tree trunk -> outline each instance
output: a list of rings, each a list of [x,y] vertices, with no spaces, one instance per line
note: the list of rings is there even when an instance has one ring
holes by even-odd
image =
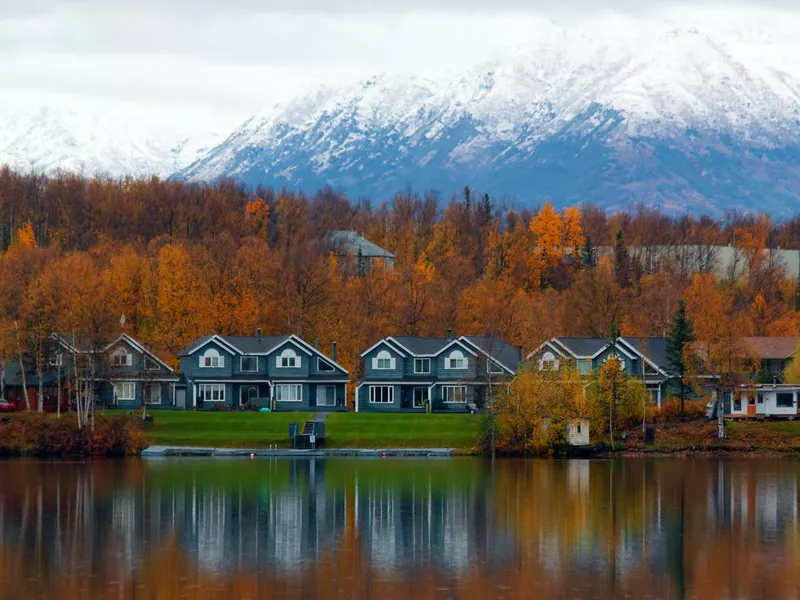
[[[56,398],[57,406],[57,419],[61,417],[61,393],[62,388],[61,375],[61,369],[60,358],[57,358],[58,362],[57,369],[57,400]]]
[[[0,399],[5,399],[5,383],[6,363],[4,359],[0,364]]]
[[[20,370],[22,387],[23,389],[23,395],[25,402],[27,412],[31,411],[29,395],[28,394],[27,382],[22,350],[20,340],[20,334],[17,320],[14,322],[16,346]]]
[[[36,367],[38,383],[37,396],[37,412],[42,414],[43,410],[43,372],[40,361],[37,361],[37,365]]]
[[[717,401],[718,439],[725,439],[724,409],[722,395],[718,390],[717,395]]]

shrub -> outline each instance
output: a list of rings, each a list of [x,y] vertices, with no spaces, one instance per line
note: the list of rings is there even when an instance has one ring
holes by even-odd
[[[706,400],[685,400],[684,407],[684,414],[681,416],[680,407],[680,399],[675,397],[669,397],[661,408],[654,409],[654,418],[657,423],[669,423],[673,422],[706,420]]]

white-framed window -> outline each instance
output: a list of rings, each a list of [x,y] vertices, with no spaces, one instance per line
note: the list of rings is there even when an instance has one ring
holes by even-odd
[[[463,369],[467,369],[467,359],[461,351],[456,349],[451,352],[445,359],[445,369],[452,370]]]
[[[560,361],[556,357],[554,353],[550,351],[545,351],[547,352],[543,353],[539,361],[538,366],[540,371],[557,371],[560,367]]]
[[[431,363],[430,358],[414,358],[414,374],[429,374],[431,371]]]
[[[242,356],[240,360],[240,366],[241,372],[258,372],[258,356]]]
[[[489,358],[486,363],[486,369],[488,374],[504,374],[504,369],[499,364]]]
[[[55,353],[50,357],[49,364],[52,366],[62,366],[63,364],[63,355],[60,353]]]
[[[413,390],[413,408],[425,408],[428,402],[429,398],[429,387],[414,387]]]
[[[301,362],[300,358],[294,350],[288,347],[287,349],[283,350],[276,360],[276,366],[279,368],[297,368],[301,366]]]
[[[335,367],[326,361],[320,358],[317,358],[317,370],[321,372],[335,372]]]
[[[275,397],[277,402],[302,402],[302,384],[279,384],[275,386]]]
[[[162,400],[162,388],[160,383],[150,383],[148,388],[148,392],[146,398],[146,403],[153,405],[160,405]]]
[[[145,355],[143,360],[144,364],[145,370],[156,371],[160,369],[160,365],[154,359],[149,356]]]
[[[117,367],[128,366],[132,366],[132,354],[123,347],[119,347],[110,355],[111,365]]]
[[[202,368],[220,368],[224,367],[224,356],[220,354],[215,348],[208,348],[200,357],[200,361],[199,366]]]
[[[467,395],[467,390],[466,386],[461,386],[456,385],[452,386],[442,386],[442,397],[444,403],[466,403]]]
[[[205,402],[225,402],[225,384],[198,384],[198,397]]]
[[[625,362],[623,357],[617,354],[612,352],[603,360],[604,364],[611,360],[615,360],[618,361],[620,371],[623,371],[625,368]]]
[[[385,350],[381,350],[373,359],[373,369],[380,370],[389,370],[395,368],[395,358],[393,358],[389,352]]]
[[[370,386],[370,395],[369,402],[376,404],[390,404],[394,402],[394,386]]]
[[[114,384],[114,395],[117,400],[135,400],[136,386],[135,382],[119,382]]]

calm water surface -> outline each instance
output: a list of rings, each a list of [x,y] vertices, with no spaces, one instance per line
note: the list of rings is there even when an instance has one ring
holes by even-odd
[[[0,462],[0,600],[103,598],[169,599],[188,598],[460,598],[700,598],[800,598],[799,460],[643,460],[570,462],[451,460],[201,460],[73,463]]]

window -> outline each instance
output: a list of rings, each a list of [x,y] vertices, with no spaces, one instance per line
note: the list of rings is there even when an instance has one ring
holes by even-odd
[[[225,384],[200,384],[198,387],[198,398],[205,402],[225,402]]]
[[[790,392],[789,393],[783,392],[785,393],[778,393],[776,396],[776,407],[781,408],[792,408],[794,405],[794,394]]]
[[[417,387],[413,389],[413,408],[425,408],[428,402],[429,396],[429,388],[425,387]]]
[[[755,406],[756,402],[756,398],[755,395],[751,394],[748,398],[748,404],[751,406]]]
[[[152,371],[159,370],[160,366],[157,362],[150,357],[145,355],[144,362],[145,370],[150,370]]]
[[[147,403],[153,405],[160,405],[162,398],[162,389],[160,383],[150,383],[147,396]]]
[[[388,351],[382,349],[376,356],[373,360],[373,368],[375,369],[384,370],[393,369],[395,365],[395,360]]]
[[[446,403],[466,403],[467,394],[466,391],[466,386],[442,386],[443,400]]]
[[[414,374],[429,374],[431,371],[429,358],[414,358]]]
[[[757,403],[759,404],[763,404],[764,402],[764,397],[762,394],[758,394],[757,399]]]
[[[298,384],[281,384],[275,386],[276,398],[277,402],[302,402],[302,385]]]
[[[204,354],[200,356],[200,368],[220,368],[224,367],[224,358],[215,348],[209,348]]]
[[[541,357],[539,361],[538,366],[540,371],[556,371],[560,368],[560,363],[553,352],[547,351]]]
[[[296,368],[300,367],[300,358],[293,349],[287,348],[277,357],[276,367],[281,368]]]
[[[63,355],[60,353],[55,353],[55,354],[51,356],[49,363],[52,366],[62,366],[63,364]]]
[[[394,389],[392,386],[370,386],[370,403],[381,404],[386,404],[393,403]]]
[[[625,367],[625,362],[623,357],[615,353],[610,353],[603,361],[604,364],[609,361],[614,360],[618,362],[620,371],[623,371]]]
[[[742,409],[742,399],[741,395],[736,395],[733,401],[733,411],[741,411]]]
[[[457,350],[453,350],[448,357],[445,358],[445,369],[466,369],[467,365],[466,359],[464,355],[461,351]]]
[[[117,367],[128,366],[132,366],[132,355],[124,348],[117,348],[111,355],[111,365]]]
[[[487,370],[487,373],[492,374],[503,374],[504,372],[503,368],[498,364],[492,360],[487,360],[486,366]]]
[[[336,406],[336,390],[334,385],[322,385],[317,387],[316,400],[317,406]]]
[[[258,357],[254,356],[242,356],[240,364],[241,372],[258,372]]]
[[[114,384],[114,395],[117,400],[135,400],[135,382],[120,382]]]
[[[317,361],[317,367],[318,371],[323,372],[335,372],[335,367],[322,359],[318,358]]]

